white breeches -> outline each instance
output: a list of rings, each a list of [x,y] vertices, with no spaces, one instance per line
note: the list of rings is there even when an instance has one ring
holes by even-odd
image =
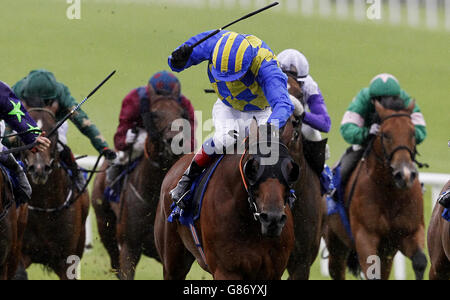
[[[241,112],[226,105],[219,99],[215,104],[213,108],[212,114],[215,131],[213,138],[213,140],[217,150],[223,149],[233,145],[236,141],[235,137],[229,133],[235,131],[241,136],[247,136],[252,121],[254,117],[259,125],[266,123],[272,112],[270,108],[260,111]]]

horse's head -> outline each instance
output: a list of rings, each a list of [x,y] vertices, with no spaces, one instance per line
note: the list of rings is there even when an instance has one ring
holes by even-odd
[[[286,209],[286,204],[290,205],[293,201],[293,195],[292,188],[294,184],[300,176],[300,168],[290,156],[287,146],[292,139],[293,131],[291,122],[288,122],[281,134],[281,139],[275,138],[267,130],[268,126],[264,125],[255,130],[256,126],[252,125],[250,132],[250,136],[254,135],[258,136],[258,142],[253,145],[249,145],[250,155],[243,168],[245,178],[248,184],[249,200],[254,209],[254,214],[259,220],[261,224],[261,231],[264,236],[275,237],[280,236],[283,228],[287,220]],[[267,157],[276,155],[276,160],[272,162]],[[271,153],[266,153],[269,147]],[[252,147],[257,150],[252,152]]]
[[[188,123],[186,113],[174,95],[157,95],[151,87],[149,90],[151,102],[148,112],[142,115],[144,125],[149,137],[146,146],[148,155],[156,162],[172,162],[179,156],[173,153],[172,142],[176,136],[182,133],[182,130],[173,130],[173,125],[175,121],[183,120]],[[179,143],[189,143],[191,141],[184,138]],[[187,132],[184,127],[183,132]],[[188,131],[190,134],[190,129]]]
[[[378,146],[383,153],[384,160],[388,163],[392,171],[393,178],[396,186],[401,189],[410,188],[419,175],[414,163],[416,152],[415,127],[412,122],[411,115],[415,106],[415,101],[411,101],[410,105],[407,108],[393,104],[391,107],[382,104],[378,101],[375,101],[375,105],[376,111],[381,121],[381,125],[377,140]]]
[[[59,166],[57,149],[58,145],[58,136],[56,132],[50,139],[51,141],[51,146],[46,151],[37,153],[35,154],[30,151],[27,151],[22,154],[22,159],[26,166],[29,175],[33,184],[38,185],[46,184],[50,174]],[[28,109],[30,116],[36,121],[39,128],[43,131],[48,132],[55,127],[56,123],[55,111],[58,109],[55,105],[51,107],[43,108],[36,107]]]

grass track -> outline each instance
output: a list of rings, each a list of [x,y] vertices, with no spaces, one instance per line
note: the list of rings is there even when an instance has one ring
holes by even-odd
[[[144,84],[154,72],[167,68],[166,58],[174,48],[193,34],[218,27],[243,14],[243,11],[184,8],[165,5],[122,3],[115,1],[82,1],[82,20],[67,20],[66,15],[67,4],[63,1],[13,0],[3,4],[0,14],[1,23],[0,32],[0,79],[12,85],[33,69],[44,68],[53,71],[58,79],[68,85],[75,97],[80,100],[108,74],[114,69],[118,70],[116,76],[83,107],[90,117],[111,144],[115,132],[122,98],[133,88]],[[448,173],[450,169],[449,150],[446,145],[449,138],[450,116],[448,110],[450,67],[449,32],[414,29],[401,26],[395,27],[379,24],[349,22],[273,12],[266,13],[236,25],[231,29],[244,33],[251,33],[265,40],[276,53],[286,48],[297,48],[304,52],[310,60],[312,75],[318,82],[327,102],[333,125],[329,138],[332,152],[331,165],[339,158],[346,146],[338,131],[342,116],[351,100],[362,87],[366,86],[372,77],[378,73],[389,72],[396,75],[407,92],[417,99],[427,121],[428,137],[419,148],[421,160],[429,163],[431,167],[428,171]],[[196,109],[203,112],[203,120],[210,118],[214,98],[202,93],[203,89],[209,87],[204,64],[181,73],[182,92],[192,100]],[[113,279],[108,272],[109,263],[103,248],[96,239],[94,250],[86,255],[82,263],[82,275],[84,279]],[[94,148],[87,146],[88,141],[71,125],[69,136],[70,145],[75,153],[95,155]],[[151,260],[143,259],[136,274],[139,279],[162,279],[161,267]],[[36,279],[55,278],[44,273],[39,266],[32,266],[29,277]],[[211,278],[196,267],[190,273],[190,279]],[[429,191],[425,198],[427,223],[431,214]],[[312,274],[312,279],[322,279],[316,265]],[[412,270],[408,267],[408,278],[413,279]]]

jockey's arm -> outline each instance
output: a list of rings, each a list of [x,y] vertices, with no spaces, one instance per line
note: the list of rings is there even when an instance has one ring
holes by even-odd
[[[369,134],[369,129],[366,125],[366,119],[368,115],[369,110],[370,98],[368,95],[368,89],[363,89],[356,97],[352,102],[344,115],[341,125],[340,130],[341,134],[346,142],[353,145],[362,145],[366,141]]]
[[[328,133],[331,128],[331,120],[328,113],[324,99],[319,89],[318,93],[308,97],[307,102],[310,111],[305,111],[304,119],[303,120],[305,124],[307,124],[313,128],[318,130],[322,132]]]
[[[27,145],[32,143],[36,141],[40,134],[40,130],[34,120],[30,116],[14,93],[7,86],[0,82],[0,89],[3,91],[0,95],[0,106],[1,117],[10,128],[15,131],[19,133],[24,132],[31,130],[37,130],[34,132],[30,132],[26,134],[20,136],[21,140]]]
[[[87,115],[83,110],[79,109],[74,114],[70,119],[73,123],[80,131],[84,135],[90,139],[91,143],[96,150],[101,154],[105,149],[109,148],[107,143],[103,137],[100,133],[98,129],[89,119]],[[61,113],[65,115],[71,111],[77,104],[76,100],[71,96],[70,92],[66,86],[63,86],[63,92],[61,98],[59,99],[60,111],[57,115]]]
[[[269,61],[264,61],[261,65],[256,79],[262,88],[265,96],[269,103],[272,109],[272,113],[267,123],[278,125],[282,129],[294,111],[294,106],[289,97],[289,94],[287,88],[287,77],[277,65],[276,59]]]
[[[136,89],[128,94],[123,100],[119,118],[119,124],[116,133],[114,137],[114,141],[116,150],[121,151],[125,151],[129,149],[129,146],[126,142],[126,135],[128,130],[133,128],[137,124],[141,118],[140,113],[140,101],[139,96]]]
[[[211,59],[213,52],[215,46],[217,42],[224,34],[229,31],[221,31],[215,35],[205,41],[194,48],[192,53],[184,68],[180,69],[173,67],[171,60],[171,55],[168,59],[168,63],[171,69],[176,72],[180,72],[194,65],[197,65],[204,61]],[[198,41],[210,34],[210,33],[214,31],[207,31],[192,37],[187,41],[178,47],[177,49],[184,45],[188,45],[190,46],[194,44]]]

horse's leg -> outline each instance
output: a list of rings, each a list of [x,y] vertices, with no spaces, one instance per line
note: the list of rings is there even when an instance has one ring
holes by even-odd
[[[365,277],[369,279],[373,279],[377,280],[381,279],[381,270],[383,269],[382,265],[378,266],[374,265],[377,263],[382,261],[381,257],[378,255],[378,251],[380,240],[379,236],[370,233],[360,224],[355,224],[352,228],[355,228],[354,234],[356,249],[358,256],[360,266]],[[379,274],[375,271],[380,271]]]
[[[350,250],[331,229],[328,229],[328,233],[326,238],[327,242],[327,246],[329,254],[329,270],[331,278],[335,280],[345,280],[346,274],[346,266],[348,255],[349,257]]]
[[[167,222],[165,218],[157,214],[155,225],[155,243],[163,265],[163,275],[165,280],[184,280],[189,272],[195,259],[191,253],[186,249],[181,239],[177,230],[177,225],[172,223]]]
[[[449,280],[450,278],[450,263],[443,250],[437,257],[433,257],[432,263],[431,266],[429,273],[429,279],[432,280]]]
[[[428,263],[426,256],[423,251],[424,245],[424,241],[425,235],[423,225],[415,234],[414,234],[405,238],[401,241],[400,247],[400,251],[406,256],[411,259],[416,278],[416,280],[423,280],[425,271]]]
[[[132,280],[134,279],[137,266],[142,254],[142,245],[138,244],[131,243],[128,241],[124,241],[126,242],[120,244],[120,256],[119,254],[120,266],[118,276],[120,280]]]

